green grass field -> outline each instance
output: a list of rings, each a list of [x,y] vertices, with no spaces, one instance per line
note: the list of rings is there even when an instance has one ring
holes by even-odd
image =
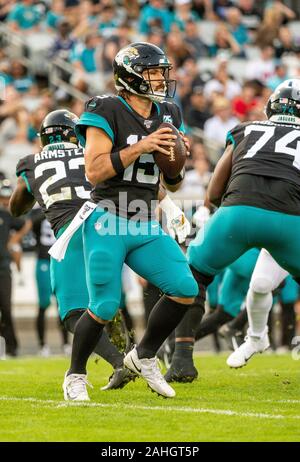
[[[225,363],[226,356],[197,356],[196,361],[200,376],[193,384],[175,384],[177,395],[174,399],[167,400],[159,397],[148,390],[144,381],[140,379],[119,391],[101,392],[100,387],[104,385],[111,369],[102,361],[97,364],[91,359],[89,365],[89,379],[94,387],[90,392],[91,402],[84,404],[63,402],[61,385],[68,361],[62,358],[44,359],[23,358],[0,362],[0,441],[77,441],[118,442],[139,441],[143,442],[176,441],[184,442],[219,441],[300,441],[300,363],[289,356],[261,355],[254,358],[248,366],[239,370],[230,370]]]

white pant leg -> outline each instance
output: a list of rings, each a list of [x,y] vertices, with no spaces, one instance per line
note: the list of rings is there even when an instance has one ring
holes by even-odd
[[[276,289],[287,276],[289,273],[280,267],[267,250],[262,249],[259,256],[251,278],[250,285],[247,295],[247,308],[249,327],[248,333],[250,336],[261,337],[267,332],[268,315],[272,307],[273,301],[272,291]]]

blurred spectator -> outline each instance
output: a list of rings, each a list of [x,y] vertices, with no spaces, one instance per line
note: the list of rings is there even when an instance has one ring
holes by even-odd
[[[213,100],[215,96],[221,95],[228,99],[232,99],[236,96],[240,94],[241,90],[240,84],[229,76],[227,69],[227,61],[221,61],[218,66],[213,78],[206,83],[204,87],[204,96],[210,100]]]
[[[130,43],[131,30],[127,23],[122,23],[116,30],[115,28],[113,35],[104,40],[103,49],[102,62],[103,68],[104,73],[111,73],[113,60],[116,54],[120,49],[124,47]]]
[[[281,14],[279,10],[272,8],[270,8],[265,10],[264,14],[263,21],[257,31],[256,40],[255,44],[261,48],[268,46],[272,46],[273,42],[278,36],[281,23]]]
[[[209,47],[209,53],[211,57],[215,57],[219,52],[226,51],[230,53],[231,55],[236,56],[240,55],[241,51],[241,48],[233,36],[229,31],[226,23],[220,23],[218,27],[217,27],[215,31],[215,35],[214,44]]]
[[[1,144],[0,170],[6,170],[9,179],[13,182],[15,181],[15,169],[19,159],[29,153],[32,153],[34,149],[33,144],[28,141],[29,117],[28,111],[24,108],[21,107],[11,114],[11,117],[1,124],[0,136]]]
[[[101,92],[104,88],[104,77],[100,70],[101,61],[100,57],[101,49],[101,38],[96,34],[91,34],[86,37],[84,43],[76,45],[73,51],[72,58],[72,62],[75,69],[75,73],[72,78],[71,81],[79,90],[84,91],[88,90]]]
[[[274,40],[275,56],[280,59],[284,55],[293,53],[294,54],[299,54],[300,52],[300,48],[299,44],[296,44],[296,43],[292,34],[292,33],[287,26],[282,26],[281,28],[280,26],[278,37]]]
[[[71,35],[71,26],[69,22],[64,20],[58,24],[57,28],[58,30],[58,34],[53,44],[49,53],[49,57],[52,58],[59,57],[66,60],[69,60],[71,50],[75,47],[76,41]]]
[[[215,19],[215,15],[213,9],[212,0],[193,0],[192,5],[192,10],[196,13],[197,13],[200,18],[208,20],[213,20]]]
[[[185,42],[190,46],[191,54],[192,52],[194,58],[197,59],[208,56],[208,48],[204,42],[203,42],[199,36],[199,32],[198,27],[196,21],[195,21],[191,19],[186,22],[185,27]]]
[[[7,20],[12,29],[18,32],[23,31],[27,31],[32,29],[39,25],[41,20],[41,15],[40,10],[36,4],[35,6],[35,0],[24,0],[16,3],[11,10],[7,18]]]
[[[191,48],[186,42],[185,44],[184,36],[179,32],[172,32],[167,35],[166,42],[166,52],[168,57],[171,62],[175,64],[176,68],[182,66],[186,60],[192,57],[192,53]]]
[[[242,23],[242,17],[239,9],[234,7],[228,9],[227,14],[227,21],[229,25],[229,30],[234,38],[241,47],[244,47],[249,41],[249,36],[246,28]]]
[[[27,68],[19,61],[15,61],[11,63],[11,70],[10,74],[12,78],[12,82],[11,82],[15,89],[20,93],[25,93],[31,91],[35,83],[33,78],[32,76],[28,74]]]
[[[256,79],[265,84],[269,78],[271,78],[274,74],[275,68],[274,55],[274,51],[273,47],[269,46],[265,46],[261,49],[260,58],[254,60],[248,61],[246,68],[246,75],[249,80]]]
[[[280,62],[276,64],[275,69],[275,73],[271,78],[267,80],[267,85],[273,92],[277,86],[281,83],[289,78],[287,66],[284,64]]]
[[[285,24],[290,21],[296,19],[296,13],[286,5],[284,4],[282,0],[275,0],[270,3],[267,3],[265,11],[268,11],[269,9],[277,11],[280,15],[281,20],[280,21],[280,25]]]
[[[39,133],[40,127],[43,120],[49,111],[50,107],[44,106],[40,106],[35,112],[30,115],[28,127],[27,132],[27,138],[29,142],[34,143],[36,148],[40,148],[40,144]]]
[[[45,21],[48,28],[55,31],[60,23],[66,18],[64,17],[65,9],[64,0],[53,0],[51,5],[51,9],[47,12],[46,19]]]
[[[233,1],[229,0],[213,0],[213,9],[217,17],[223,20],[225,20],[227,15],[228,9],[234,6],[235,6]]]
[[[250,111],[257,107],[258,103],[256,96],[257,91],[256,86],[252,81],[249,81],[244,84],[242,88],[241,94],[234,98],[232,102],[232,109],[235,116],[239,118],[240,122],[243,122],[247,120]]]
[[[146,38],[146,41],[155,45],[163,49],[165,45],[165,36],[162,30],[158,28],[157,29],[153,28],[150,32]]]
[[[7,17],[15,3],[15,1],[13,0],[0,0],[0,21],[5,21]]]
[[[192,93],[190,97],[190,103],[184,115],[184,118],[188,126],[203,129],[206,121],[211,117],[211,113],[208,109],[207,101],[203,93],[203,87],[197,86],[192,89]]]
[[[249,30],[253,30],[252,31],[257,29],[262,18],[261,12],[255,3],[255,0],[239,0],[236,6],[240,11],[242,15],[241,23]]]
[[[98,18],[94,13],[94,9],[93,2],[89,0],[84,0],[80,2],[79,1],[78,14],[77,20],[78,22],[72,33],[73,37],[77,38],[80,37],[84,37],[88,34],[96,33],[98,24]]]
[[[110,6],[108,5],[103,8],[100,15],[100,19],[98,27],[98,29],[103,36],[108,37],[113,34],[118,25],[118,21],[116,19],[116,11],[114,6]]]
[[[264,112],[264,107],[266,106],[262,103],[261,103],[254,107],[248,112],[247,121],[259,121],[266,120],[266,116]]]
[[[124,7],[126,11],[126,17],[129,19],[138,20],[140,11],[139,2],[139,0],[124,0]]]
[[[184,73],[188,75],[189,78],[191,83],[191,87],[200,86],[204,86],[205,82],[202,77],[202,75],[199,69],[197,61],[193,58],[190,58],[186,59],[181,69]]]
[[[212,174],[212,166],[208,158],[208,156],[204,146],[201,142],[197,141],[193,141],[191,145],[191,154],[193,162],[193,169],[186,172],[185,179],[182,186],[180,191],[186,196],[196,197],[195,195],[200,199],[205,197],[205,192]]]
[[[181,31],[185,31],[186,27],[186,23],[189,21],[198,21],[199,19],[197,13],[193,12],[192,9],[192,2],[189,0],[175,0],[175,13],[174,22],[177,24]]]
[[[204,129],[205,135],[210,139],[216,142],[220,143],[220,146],[224,146],[227,134],[233,127],[239,123],[238,119],[232,115],[231,105],[229,100],[221,96],[216,98],[213,104],[213,110],[214,116],[209,119],[205,122]]]
[[[150,0],[148,5],[144,6],[140,12],[139,23],[139,29],[140,33],[147,35],[152,28],[161,28],[165,33],[169,33],[174,19],[174,15],[168,9],[164,0]]]

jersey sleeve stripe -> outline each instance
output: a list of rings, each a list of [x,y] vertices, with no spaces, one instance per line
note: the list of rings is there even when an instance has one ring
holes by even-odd
[[[113,144],[114,142],[114,135],[112,130],[107,120],[103,117],[99,115],[94,113],[84,112],[81,116],[79,121],[76,125],[75,130],[76,135],[84,148],[85,144],[86,138],[81,129],[83,126],[88,127],[90,126],[99,128],[103,130],[110,138]]]
[[[184,133],[185,134],[186,133],[186,129],[184,124],[183,121],[182,121],[180,126],[178,130]]]
[[[229,131],[226,138],[226,145],[228,144],[232,144],[235,148],[236,144],[236,143],[234,139],[232,134]]]
[[[27,177],[25,172],[23,172],[18,176],[21,176],[25,182],[27,189],[30,194],[32,194],[32,191]]]

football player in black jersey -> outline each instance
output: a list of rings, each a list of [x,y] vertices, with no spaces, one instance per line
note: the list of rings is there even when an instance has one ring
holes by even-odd
[[[90,196],[91,186],[85,177],[83,148],[79,147],[74,130],[77,116],[65,109],[60,109],[49,113],[45,118],[41,126],[40,135],[43,148],[41,152],[27,156],[20,160],[17,166],[18,183],[10,201],[10,211],[15,216],[19,216],[31,209],[37,200],[51,225],[56,237],[60,236],[67,227],[82,205]],[[75,325],[79,318],[88,306],[89,299],[86,281],[81,229],[77,231],[70,242],[65,260],[61,263],[51,258],[51,285],[58,302],[59,312],[60,317],[68,331],[74,332]],[[122,386],[128,382],[133,375],[123,368],[123,355],[110,343],[106,331],[95,347],[95,352],[109,362],[115,369],[118,381],[117,386]]]
[[[226,149],[215,170],[207,191],[206,204],[220,207],[199,233],[190,246],[188,252],[188,259],[192,267],[198,271],[198,279],[204,286],[219,272],[252,247],[265,248],[282,268],[291,273],[299,282],[300,274],[300,249],[298,242],[300,227],[300,162],[299,154],[300,124],[300,79],[290,79],[279,85],[269,99],[266,109],[267,120],[242,123],[228,133]],[[232,367],[240,367],[238,363],[246,362],[255,352],[261,352],[269,347],[267,328],[268,311],[257,308],[249,321],[248,340],[239,350],[241,354],[236,362],[233,356]]]
[[[174,81],[169,80],[170,62],[161,49],[149,43],[134,43],[118,51],[113,63],[115,83],[118,94],[114,96],[101,96],[92,98],[86,103],[85,110],[76,126],[76,133],[85,149],[85,162],[87,178],[95,186],[90,197],[99,205],[83,224],[84,248],[90,299],[89,309],[77,323],[74,336],[71,365],[64,383],[65,396],[73,393],[73,378],[82,375],[83,390],[82,396],[88,397],[86,390],[86,363],[106,323],[113,318],[120,303],[121,287],[121,272],[124,261],[137,273],[161,289],[165,294],[155,306],[149,318],[147,329],[139,345],[125,357],[124,364],[131,370],[145,378],[152,389],[163,396],[173,397],[176,393],[167,383],[160,372],[155,355],[160,346],[180,321],[198,294],[198,285],[193,277],[184,255],[177,243],[162,230],[154,215],[160,179],[160,173],[152,154],[155,150],[169,156],[167,148],[174,145],[169,128],[157,129],[166,120],[182,131],[182,122],[180,112],[176,104],[164,100],[174,95]],[[176,180],[163,176],[163,182],[173,188],[183,180],[180,174]]]

